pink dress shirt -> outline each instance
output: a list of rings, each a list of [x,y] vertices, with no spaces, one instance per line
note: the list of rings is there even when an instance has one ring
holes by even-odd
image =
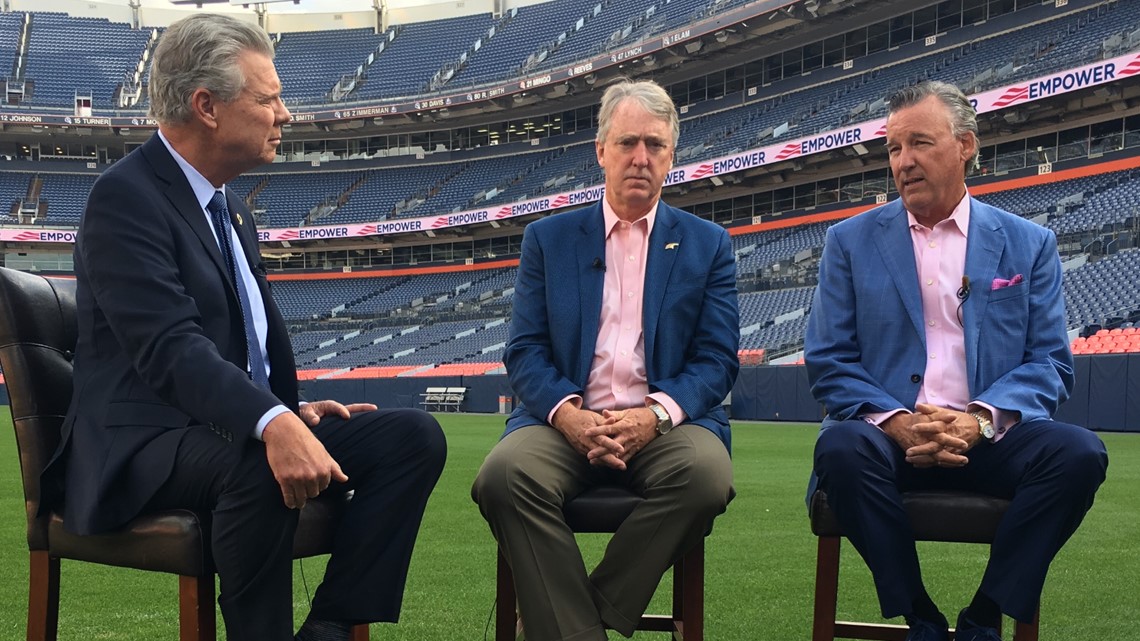
[[[645,216],[631,223],[620,220],[608,202],[603,199],[603,211],[606,234],[605,249],[605,272],[599,327],[591,369],[583,396],[569,395],[556,405],[547,418],[549,423],[562,404],[569,401],[594,411],[617,410],[646,406],[650,399],[662,405],[676,426],[684,422],[686,415],[677,403],[663,392],[649,393],[645,362],[642,305],[649,241],[656,217],[657,203],[653,205]]]
[[[970,400],[965,354],[963,325],[959,321],[959,310],[964,301],[957,295],[963,284],[970,215],[970,201],[967,193],[957,205],[949,217],[930,228],[922,226],[908,210],[907,214],[919,280],[927,349],[927,364],[916,401],[963,411],[976,411],[982,407],[992,412],[996,443],[1015,422],[1015,417],[987,404]],[[877,425],[905,408],[899,408],[886,412],[868,414],[865,418]]]

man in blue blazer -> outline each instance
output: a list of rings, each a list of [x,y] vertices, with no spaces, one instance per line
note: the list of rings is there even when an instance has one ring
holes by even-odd
[[[630,636],[666,568],[704,535],[732,497],[729,424],[721,404],[737,375],[738,316],[733,249],[725,229],[660,202],[660,191],[671,164],[679,130],[675,107],[666,92],[653,82],[626,82],[609,87],[602,99],[596,150],[606,178],[605,202],[531,223],[525,231],[505,362],[512,387],[521,402],[507,421],[506,434],[484,461],[472,492],[515,576],[520,612],[527,641],[605,640],[605,626]],[[563,502],[600,483],[627,486],[645,497],[615,535],[598,567],[588,576],[574,538],[562,515]]]
[[[963,179],[978,154],[976,114],[966,96],[950,84],[931,82],[904,89],[890,99],[886,144],[900,199],[833,226],[828,232],[805,342],[805,358],[813,393],[828,411],[815,449],[815,471],[844,532],[871,568],[884,617],[904,616],[910,627],[907,641],[945,641],[949,624],[928,595],[921,579],[914,538],[901,502],[901,492],[914,489],[951,488],[985,492],[1013,500],[991,547],[990,561],[977,593],[957,619],[957,641],[1001,641],[996,630],[1003,612],[1026,623],[1034,618],[1049,562],[1081,522],[1106,474],[1107,454],[1101,441],[1089,430],[1050,419],[1073,385],[1073,367],[1066,334],[1061,268],[1053,232],[968,196]]]
[[[96,534],[119,527],[142,511],[184,507],[210,513],[212,554],[220,580],[220,604],[229,640],[286,641],[292,639],[292,548],[298,508],[323,492],[356,491],[334,538],[332,555],[299,641],[347,639],[351,624],[397,619],[411,553],[426,501],[444,465],[445,443],[433,417],[417,410],[377,411],[373,404],[342,405],[334,401],[298,402],[296,371],[285,323],[271,295],[250,211],[224,184],[246,171],[274,159],[283,126],[290,118],[272,62],[273,45],[263,30],[233,18],[197,13],[168,27],[155,51],[148,94],[160,133],[103,173],[91,191],[75,245],[79,336],[74,361],[74,392],[60,449],[45,474],[49,493],[63,477],[63,496],[45,496],[46,503],[63,504],[65,526],[79,534]]]

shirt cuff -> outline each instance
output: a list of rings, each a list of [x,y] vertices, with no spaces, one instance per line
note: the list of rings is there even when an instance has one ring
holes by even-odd
[[[567,402],[572,402],[576,408],[580,409],[582,404],[582,397],[577,394],[569,394],[557,403],[546,417],[547,424],[553,426],[553,417],[561,406]]]
[[[257,440],[263,440],[263,433],[268,423],[281,414],[291,411],[286,406],[282,405],[278,405],[273,407],[264,414],[254,427],[253,436]]]
[[[1007,432],[1020,420],[1018,412],[1011,412],[998,409],[986,403],[978,401],[972,401],[967,408],[967,412],[977,411],[978,408],[983,408],[987,410],[991,413],[995,434],[992,440],[995,443],[1002,439]]]
[[[859,417],[871,424],[881,428],[882,424],[895,415],[901,413],[912,413],[902,407],[897,409],[884,412],[874,412],[865,414]]]
[[[649,400],[655,401],[665,409],[672,422],[673,426],[679,426],[688,418],[683,409],[667,394],[663,392],[655,392],[647,396],[646,406],[649,406]]]

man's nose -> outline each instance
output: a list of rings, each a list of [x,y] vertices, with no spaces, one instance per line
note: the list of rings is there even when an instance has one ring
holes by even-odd
[[[638,166],[646,166],[649,161],[649,153],[648,148],[645,142],[639,142],[634,151],[633,156],[633,163]]]
[[[901,168],[906,168],[914,166],[914,156],[908,148],[901,148],[896,155],[895,162]]]

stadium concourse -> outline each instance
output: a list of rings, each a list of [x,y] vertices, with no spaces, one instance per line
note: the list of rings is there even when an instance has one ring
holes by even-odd
[[[438,5],[324,14],[292,14],[234,9],[265,26],[277,45],[276,62],[293,117],[275,162],[229,184],[255,211],[277,299],[291,325],[297,359],[306,385],[346,385],[415,405],[428,385],[469,387],[462,409],[497,411],[509,396],[501,368],[522,231],[526,222],[601,198],[601,176],[592,150],[599,89],[622,76],[653,78],[667,87],[681,111],[682,133],[664,199],[729,228],[736,251],[741,311],[741,359],[747,369],[732,397],[736,416],[818,419],[797,367],[826,226],[896,197],[881,139],[886,96],[891,90],[929,77],[956,83],[977,101],[981,130],[981,170],[968,180],[971,194],[1054,230],[1064,266],[1067,321],[1082,377],[1081,416],[1095,428],[1140,429],[1140,412],[1087,416],[1100,397],[1140,383],[1140,365],[1124,377],[1097,373],[1139,362],[1140,181],[1140,0],[886,2],[881,0],[672,0],[515,2],[467,1],[462,14],[442,15]],[[146,140],[155,127],[146,117],[147,62],[165,24],[187,11],[127,2],[11,1],[0,14],[0,67],[8,73],[0,120],[0,237],[6,266],[66,277],[71,271],[70,246],[90,186],[101,171]],[[756,382],[756,376],[779,377],[787,394]]]

